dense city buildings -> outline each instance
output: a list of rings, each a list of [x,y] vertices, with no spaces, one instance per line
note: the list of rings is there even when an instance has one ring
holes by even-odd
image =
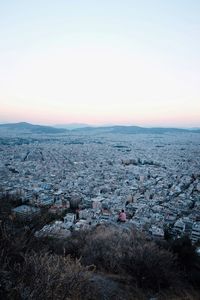
[[[174,132],[138,134],[103,133],[94,134],[87,131],[69,131],[57,134],[17,133],[3,129],[0,134],[0,183],[1,193],[17,194],[23,201],[23,206],[16,208],[13,212],[16,216],[28,214],[29,219],[32,212],[40,217],[40,208],[47,207],[52,214],[66,213],[62,221],[56,221],[51,224],[47,224],[38,235],[43,234],[49,235],[66,236],[73,230],[78,230],[91,227],[101,223],[110,223],[117,224],[118,213],[124,208],[127,217],[126,222],[117,226],[134,226],[156,238],[163,238],[166,231],[172,236],[176,237],[186,234],[195,242],[200,238],[200,134],[192,132]]]

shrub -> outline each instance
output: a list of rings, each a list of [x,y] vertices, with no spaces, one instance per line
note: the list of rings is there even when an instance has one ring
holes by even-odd
[[[144,235],[140,234],[133,229],[129,229],[121,227],[112,227],[100,226],[87,233],[85,240],[85,245],[80,249],[81,261],[86,265],[95,264],[98,270],[121,275],[126,277],[126,280],[128,280],[140,287],[151,289],[157,291],[162,288],[166,288],[179,282],[179,275],[175,268],[175,258],[171,252],[160,248],[153,242],[148,241]]]
[[[177,255],[178,262],[182,269],[190,271],[189,270],[194,267],[194,265],[200,260],[196,251],[196,247],[193,245],[192,245],[191,241],[188,236],[182,236],[184,237],[174,240],[171,241],[170,246],[171,250]]]
[[[66,257],[55,255],[50,254],[46,252],[38,253],[33,252],[25,254],[24,259],[24,263],[20,265],[15,265],[14,271],[15,271],[17,280],[15,288],[13,288],[12,293],[18,295],[23,299],[35,299],[40,300],[47,299],[80,299],[85,286],[91,276],[91,272],[89,267],[84,267],[81,265],[79,260],[73,261],[70,257]]]
[[[158,291],[162,288],[167,288],[177,285],[179,281],[179,277],[176,271],[175,266],[175,259],[173,255],[168,251],[159,249],[153,242],[146,242],[144,243],[135,243],[131,249],[124,255],[123,264],[124,268],[128,274],[132,276],[133,280],[139,287],[146,288],[156,291]]]

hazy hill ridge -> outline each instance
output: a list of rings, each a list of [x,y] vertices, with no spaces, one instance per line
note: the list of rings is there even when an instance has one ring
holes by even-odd
[[[36,125],[31,124],[26,122],[20,122],[18,123],[12,123],[4,124],[0,124],[0,128],[2,128],[10,130],[24,131],[28,131],[32,133],[36,133],[41,134],[43,133],[50,134],[62,133],[66,132],[66,129],[60,128],[55,128],[50,126]]]
[[[124,126],[114,125],[116,126],[98,127],[88,127],[75,129],[76,131],[83,132],[99,133],[103,133],[130,134],[154,134],[173,133],[187,133],[189,132],[200,133],[200,130],[191,129],[171,128],[154,127],[150,128],[135,126]]]
[[[17,123],[0,124],[0,128],[11,130],[24,131],[28,131],[32,133],[45,134],[50,134],[63,133],[69,131],[84,133],[100,134],[104,133],[104,134],[108,133],[117,134],[154,134],[177,133],[186,133],[190,132],[195,133],[200,133],[200,129],[189,129],[175,128],[153,127],[151,128],[135,126],[118,125],[108,126],[101,126],[97,127],[89,126],[84,127],[82,123],[82,127],[75,128],[61,128],[50,126],[39,125],[35,125],[25,122],[21,122]],[[74,127],[76,126],[73,124]]]

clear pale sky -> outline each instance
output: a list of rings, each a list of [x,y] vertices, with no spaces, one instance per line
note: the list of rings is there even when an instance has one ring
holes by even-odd
[[[131,124],[147,126],[164,126],[193,127],[200,126],[200,0],[194,0],[93,0],[89,1],[85,0],[43,0],[25,1],[0,0],[0,123],[24,121],[41,124],[60,124],[75,122],[93,124]]]

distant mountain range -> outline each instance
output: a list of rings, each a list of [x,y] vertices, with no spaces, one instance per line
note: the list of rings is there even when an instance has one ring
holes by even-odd
[[[200,129],[190,129],[170,128],[166,128],[158,127],[148,128],[136,126],[126,126],[118,125],[108,126],[96,127],[88,126],[84,124],[71,124],[67,125],[63,125],[69,128],[68,129],[64,128],[58,128],[50,126],[36,125],[24,122],[19,122],[21,123],[16,123],[0,124],[0,129],[3,128],[9,130],[15,130],[23,132],[27,132],[41,134],[54,134],[65,133],[69,131],[73,131],[78,133],[97,134],[104,134],[108,133],[117,134],[153,134],[176,133],[182,133],[187,132],[200,133]],[[55,126],[60,126],[59,124]]]
[[[80,132],[97,133],[106,133],[132,134],[155,134],[174,133],[178,133],[191,132],[200,133],[200,129],[190,129],[170,128],[166,128],[158,127],[148,128],[136,126],[124,126],[114,125],[116,126],[98,127],[91,127],[79,128],[75,130]]]
[[[12,123],[4,124],[0,124],[0,128],[3,128],[9,130],[15,130],[23,132],[23,131],[40,134],[44,133],[49,134],[53,134],[66,132],[66,130],[61,128],[55,128],[50,126],[36,125],[31,124],[26,122],[21,122],[17,123]]]

